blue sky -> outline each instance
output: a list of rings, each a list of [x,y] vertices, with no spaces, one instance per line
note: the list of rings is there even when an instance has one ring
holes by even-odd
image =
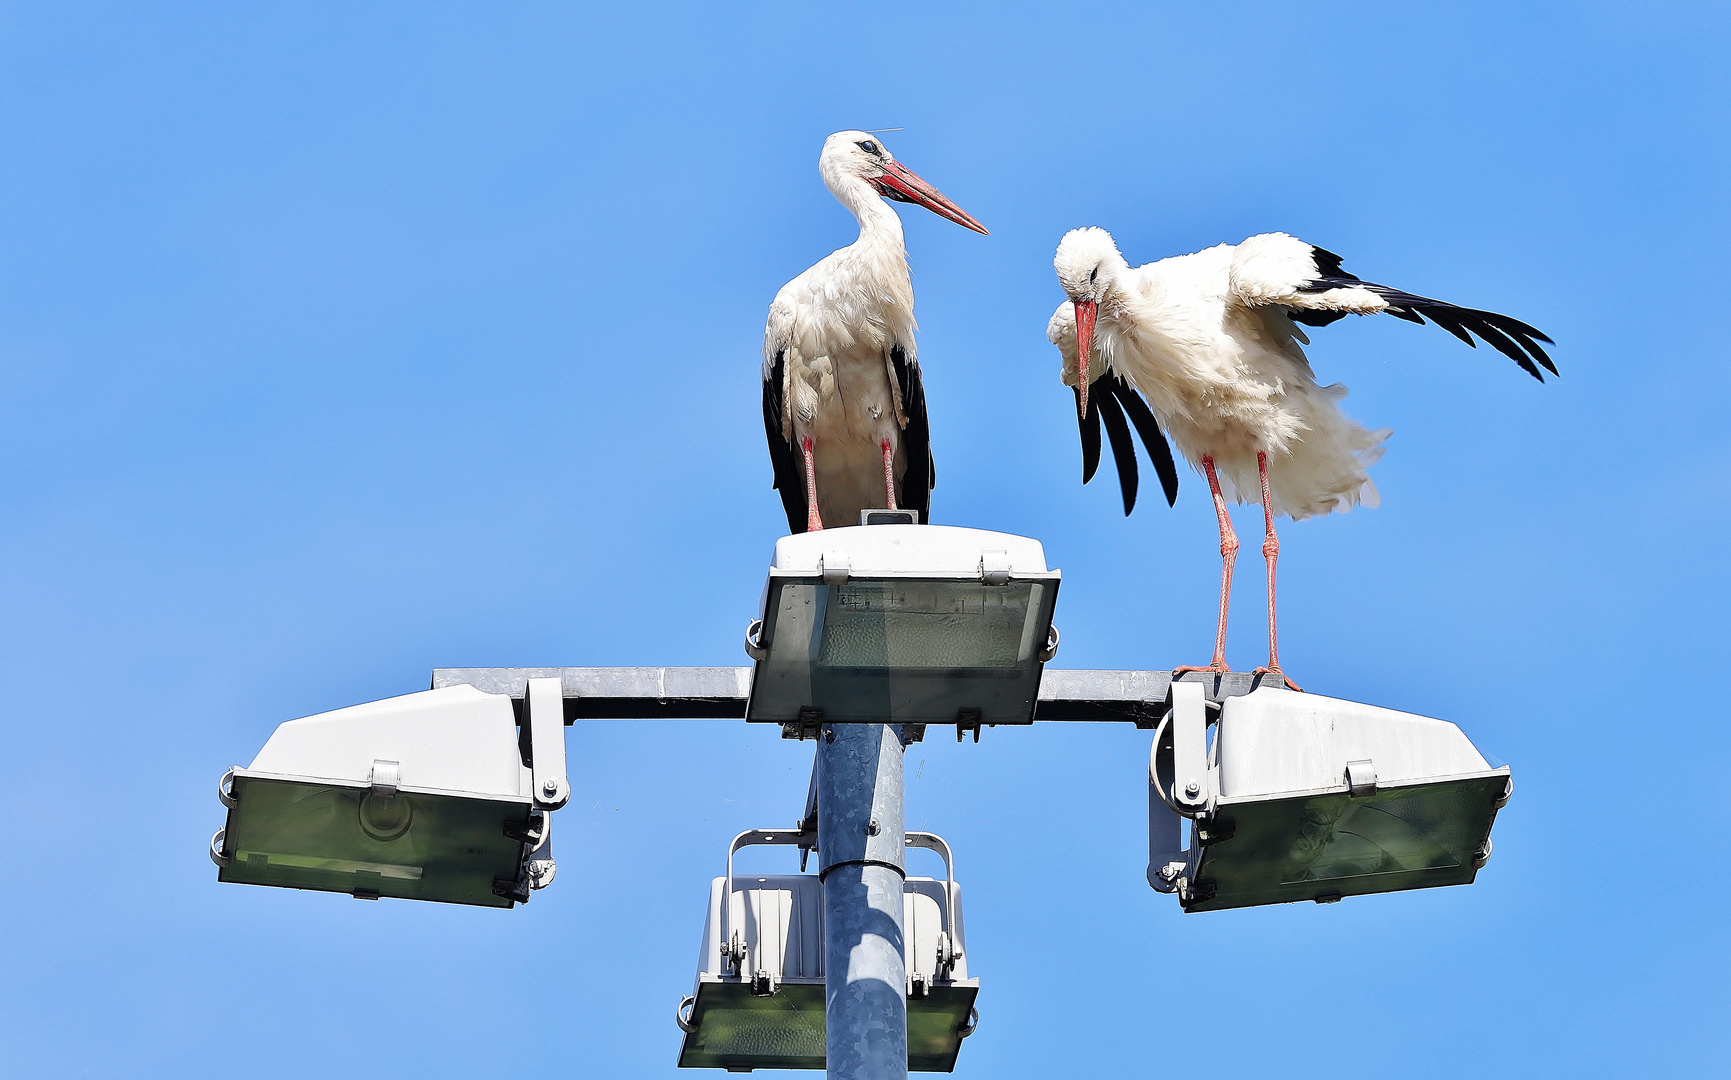
[[[734,832],[794,821],[811,749],[735,723],[610,723],[574,728],[558,884],[512,913],[219,885],[203,847],[223,817],[212,787],[285,719],[423,688],[435,665],[734,664],[782,518],[761,440],[757,371],[763,313],[779,285],[854,234],[814,172],[820,142],[833,129],[897,127],[890,148],[993,230],[987,238],[905,207],[938,469],[936,520],[1038,536],[1063,572],[1061,667],[1168,667],[1207,659],[1218,558],[1205,485],[1187,471],[1175,510],[1151,498],[1124,520],[1109,470],[1082,488],[1073,411],[1042,329],[1059,296],[1049,256],[1066,228],[1104,225],[1136,263],[1278,228],[1338,251],[1361,277],[1526,319],[1554,336],[1561,378],[1541,387],[1496,353],[1390,319],[1353,320],[1314,333],[1318,373],[1351,385],[1350,414],[1396,432],[1376,473],[1384,506],[1283,531],[1283,660],[1308,689],[1452,719],[1517,777],[1491,862],[1472,887],[1186,917],[1144,884],[1146,733],[1098,726],[989,731],[978,746],[934,738],[908,751],[909,819],[955,845],[983,1022],[957,1074],[1014,1078],[1204,1067],[1212,1077],[1540,1075],[1708,1074],[1726,1057],[1727,735],[1716,702],[1727,640],[1724,276],[1728,17],[1710,6],[879,5],[0,5],[0,843],[0,1071],[19,1076],[298,1076],[332,1067],[467,1077],[525,1065],[579,1076],[672,1077],[678,1038],[671,1013],[692,980],[704,897]],[[1256,561],[1246,560],[1228,655],[1240,668],[1262,661]]]

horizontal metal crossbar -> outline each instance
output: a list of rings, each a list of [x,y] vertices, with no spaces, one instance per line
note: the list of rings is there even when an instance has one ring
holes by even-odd
[[[560,678],[563,690],[565,722],[600,719],[743,719],[754,673],[751,667],[570,667],[562,668],[435,668],[432,688],[466,685],[521,700],[531,678]],[[1170,671],[1048,669],[1043,673],[1034,717],[1036,721],[1130,722],[1149,729],[1164,715],[1172,675]],[[1201,683],[1209,701],[1249,693],[1266,677],[1247,672],[1187,672],[1180,681]]]

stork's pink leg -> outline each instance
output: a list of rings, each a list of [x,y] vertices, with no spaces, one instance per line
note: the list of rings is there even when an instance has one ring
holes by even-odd
[[[893,463],[894,452],[889,439],[883,439],[881,444],[886,492],[886,508],[892,510],[897,509]]]
[[[1174,669],[1174,677],[1190,671],[1224,672],[1228,670],[1224,654],[1231,587],[1235,559],[1239,544],[1232,526],[1220,486],[1213,457],[1205,455],[1202,459],[1205,474],[1208,480],[1217,515],[1221,538],[1220,552],[1222,556],[1223,568],[1216,642],[1212,662],[1205,667],[1185,666]]]
[[[804,459],[806,482],[806,494],[808,506],[808,524],[807,528],[808,532],[822,531],[823,525],[818,509],[813,444],[812,439],[808,436],[802,438],[802,450]]]
[[[1267,468],[1267,456],[1265,452],[1258,452],[1258,460],[1262,503],[1265,513],[1265,538],[1263,549],[1267,566],[1267,603],[1268,607],[1269,659],[1268,666],[1256,668],[1253,674],[1279,674],[1287,686],[1296,691],[1302,689],[1285,675],[1279,664],[1276,611],[1276,567],[1279,545],[1274,526]]]

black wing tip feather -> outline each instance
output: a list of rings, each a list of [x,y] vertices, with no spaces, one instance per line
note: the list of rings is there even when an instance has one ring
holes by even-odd
[[[1099,412],[1092,399],[1086,416],[1082,412],[1080,388],[1072,388],[1075,397],[1083,459],[1083,485],[1089,484],[1096,473],[1100,462],[1101,450],[1101,436],[1099,424]]]
[[[1165,436],[1147,403],[1121,376],[1114,376],[1110,391],[1116,398],[1140,436],[1150,460],[1154,466],[1169,507],[1175,505],[1178,488],[1178,477],[1175,463]]]
[[[929,420],[922,376],[916,362],[910,362],[902,345],[896,344],[891,347],[891,363],[899,384],[907,423],[903,430],[903,442],[906,464],[901,483],[902,491],[901,506],[918,511],[921,522],[930,524],[931,497],[935,484],[935,461],[931,450]],[[916,476],[923,471],[923,482]]]
[[[1346,317],[1346,312],[1336,311],[1322,311],[1311,309],[1303,309],[1293,308],[1288,310],[1288,315],[1293,321],[1314,327],[1324,327]]]
[[[1103,392],[1093,396],[1099,401],[1099,414],[1104,424],[1107,436],[1111,444],[1119,478],[1125,516],[1129,516],[1134,509],[1139,485],[1139,471],[1128,425],[1113,387],[1102,387]]]
[[[1315,245],[1310,245],[1313,259],[1319,277],[1332,277],[1355,282],[1361,280],[1342,269],[1342,257],[1333,252]]]
[[[1361,280],[1338,269],[1338,257],[1316,248],[1319,277],[1301,287],[1306,292],[1355,287],[1371,290],[1389,303],[1386,313],[1400,319],[1422,325],[1426,318],[1475,349],[1474,336],[1516,362],[1518,366],[1539,381],[1545,381],[1539,367],[1558,377],[1560,372],[1539,342],[1555,346],[1555,342],[1536,328],[1518,319],[1492,311],[1464,307]],[[1314,325],[1325,325],[1293,314],[1294,320]],[[1329,255],[1334,261],[1325,266],[1323,255]]]
[[[1080,390],[1072,387],[1077,400],[1079,426],[1083,449],[1084,484],[1090,482],[1098,468],[1102,454],[1101,424],[1110,442],[1118,474],[1125,515],[1133,513],[1139,490],[1139,468],[1130,428],[1134,426],[1154,466],[1168,505],[1175,505],[1178,487],[1177,469],[1169,445],[1149,406],[1122,376],[1109,375],[1098,380],[1091,389],[1089,410],[1085,416],[1080,413]]]
[[[763,400],[765,429],[773,476],[772,489],[779,494],[787,518],[790,536],[805,533],[808,518],[802,463],[795,460],[795,448],[782,436],[782,400],[783,354],[778,354],[773,362],[770,377],[764,381]]]

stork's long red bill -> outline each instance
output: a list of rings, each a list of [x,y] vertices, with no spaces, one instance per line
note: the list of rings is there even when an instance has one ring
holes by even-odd
[[[887,160],[882,162],[882,174],[871,181],[884,196],[895,200],[917,204],[945,218],[979,233],[989,235],[989,231],[970,215],[916,174],[898,162]]]
[[[1079,407],[1081,418],[1087,417],[1090,357],[1097,313],[1097,302],[1077,299],[1074,303],[1077,338]]]

